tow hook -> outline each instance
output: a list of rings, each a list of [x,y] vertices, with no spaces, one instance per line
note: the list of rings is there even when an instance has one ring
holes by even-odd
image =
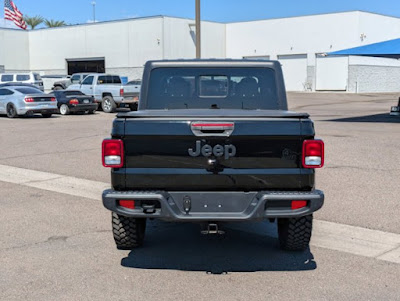
[[[219,228],[218,224],[214,223],[208,223],[205,228],[203,224],[202,227],[201,234],[205,235],[214,234],[222,235],[226,233],[225,232],[221,230],[219,230]]]

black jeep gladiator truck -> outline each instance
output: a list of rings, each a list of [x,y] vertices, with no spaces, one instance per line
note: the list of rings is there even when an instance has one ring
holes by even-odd
[[[133,249],[143,244],[147,219],[159,219],[167,221],[197,222],[203,225],[203,233],[220,233],[220,222],[262,221],[266,219],[277,223],[280,247],[287,250],[302,250],[308,248],[311,236],[313,212],[323,207],[324,193],[315,189],[315,169],[324,166],[324,145],[322,141],[314,139],[315,133],[313,123],[307,114],[288,111],[286,95],[280,62],[247,60],[178,60],[174,61],[150,61],[145,66],[138,112],[119,113],[113,123],[112,137],[103,141],[102,148],[103,166],[111,168],[112,189],[104,191],[102,197],[104,206],[112,212],[112,227],[117,249]]]

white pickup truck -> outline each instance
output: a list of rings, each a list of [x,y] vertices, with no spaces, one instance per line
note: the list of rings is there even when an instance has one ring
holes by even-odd
[[[121,79],[118,75],[103,74],[99,74],[88,74],[80,84],[73,84],[68,86],[67,90],[79,90],[83,93],[87,95],[93,96],[96,102],[101,103],[101,107],[105,113],[111,113],[115,111],[117,107],[129,105],[129,102],[125,101],[123,96],[124,90]]]

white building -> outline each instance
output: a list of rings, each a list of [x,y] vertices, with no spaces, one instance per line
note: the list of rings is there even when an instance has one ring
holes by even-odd
[[[278,59],[282,62],[287,89],[295,91],[316,90],[333,90],[354,92],[391,91],[400,91],[400,81],[387,81],[385,76],[400,78],[400,65],[398,59],[353,56],[325,57],[321,54],[393,39],[400,38],[400,19],[393,17],[358,11],[349,12],[233,23],[202,22],[202,57],[207,58],[245,58]],[[193,58],[195,54],[194,20],[161,16],[153,17],[132,19],[27,31],[0,28],[0,71],[35,71],[44,74],[64,74],[79,71],[103,71],[119,74],[133,79],[140,78],[143,66],[147,60],[160,59]],[[365,78],[358,73],[368,74],[371,68],[381,68],[371,78],[369,74],[368,84],[362,82]],[[362,69],[356,66],[368,67]]]

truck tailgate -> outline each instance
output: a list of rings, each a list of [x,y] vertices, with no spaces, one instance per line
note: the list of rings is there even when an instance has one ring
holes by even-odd
[[[314,185],[314,171],[301,168],[302,140],[314,138],[314,130],[312,122],[307,118],[234,118],[221,120],[221,118],[146,118],[119,118],[120,126],[114,125],[113,138],[123,138],[125,154],[125,163],[124,168],[113,171],[113,183],[118,183],[119,189],[128,190],[152,189],[173,191],[188,190],[240,191],[263,190],[310,190]],[[194,132],[191,125],[198,122],[205,123],[234,123],[233,132],[228,136],[217,136],[221,133],[205,131],[205,135]],[[125,184],[121,183],[125,177]]]

